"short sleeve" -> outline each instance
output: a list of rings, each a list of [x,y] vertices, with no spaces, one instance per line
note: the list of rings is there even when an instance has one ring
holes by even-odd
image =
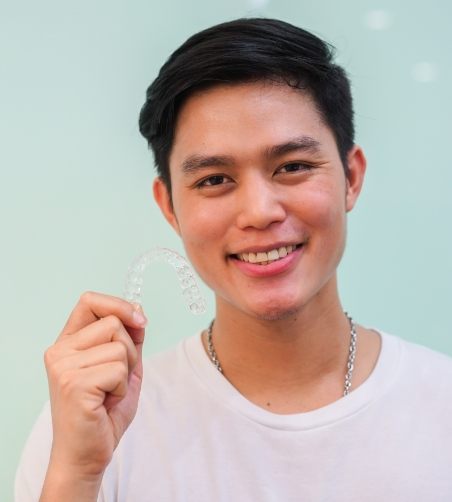
[[[38,502],[40,497],[49,461],[53,436],[50,402],[47,402],[44,406],[42,411],[34,425],[24,447],[16,473],[15,482],[15,502]]]

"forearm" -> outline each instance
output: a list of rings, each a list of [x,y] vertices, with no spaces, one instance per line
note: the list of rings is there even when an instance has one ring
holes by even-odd
[[[60,468],[50,465],[47,472],[39,502],[95,502],[97,501],[102,479],[102,475],[90,476],[80,476],[73,472],[69,472],[65,471]]]

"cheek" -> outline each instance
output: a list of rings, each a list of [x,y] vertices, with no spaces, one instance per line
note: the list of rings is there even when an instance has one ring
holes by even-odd
[[[182,204],[179,208],[178,214],[185,216],[179,219],[179,225],[180,233],[187,255],[200,275],[202,275],[201,269],[205,263],[209,260],[211,261],[218,258],[218,251],[222,252],[221,244],[227,231],[230,226],[230,222],[226,212],[217,208],[214,204],[198,204],[191,202],[192,203]]]
[[[311,237],[311,248],[317,257],[322,257],[322,261],[330,261],[337,264],[343,253],[345,245],[346,223],[346,216],[345,201],[337,187],[321,185],[323,186],[308,192],[300,204],[304,216],[303,220],[307,226],[307,230]]]
[[[300,210],[304,215],[304,220],[307,225],[311,227],[312,231],[324,229],[329,231],[337,229],[344,217],[345,213],[345,202],[336,187],[323,184],[317,186],[313,185],[310,189],[303,194],[299,201]]]
[[[189,216],[180,221],[180,228],[183,239],[191,245],[199,246],[208,245],[208,241],[218,238],[224,231],[224,218],[220,218],[214,207],[210,209],[206,208],[199,209],[192,206],[183,209],[184,213]]]

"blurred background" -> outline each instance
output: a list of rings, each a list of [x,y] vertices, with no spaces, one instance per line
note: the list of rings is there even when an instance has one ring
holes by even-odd
[[[337,61],[346,68],[352,80],[356,114],[357,143],[363,146],[368,162],[367,176],[359,202],[349,216],[348,245],[338,274],[343,306],[360,323],[452,355],[452,263],[452,167],[450,158],[452,102],[449,95],[452,88],[452,4],[445,0],[413,1],[323,0],[309,1],[231,0],[227,2],[128,0],[54,0],[1,2],[0,7],[0,109],[1,327],[0,500],[12,500],[13,476],[27,435],[48,394],[42,353],[55,340],[81,293],[89,289],[121,296],[127,268],[136,255],[157,244],[183,251],[182,246],[157,209],[151,190],[154,173],[152,156],[138,131],[137,118],[147,88],[170,53],[190,35],[213,24],[244,16],[276,17],[314,32],[337,47]],[[169,265],[154,263],[145,274],[144,308],[150,320],[145,348],[146,355],[162,350],[205,327],[213,314],[213,300],[205,287],[210,312],[194,317],[184,305],[176,276]]]

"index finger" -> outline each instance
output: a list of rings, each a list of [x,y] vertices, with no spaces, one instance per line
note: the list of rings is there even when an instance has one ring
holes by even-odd
[[[133,328],[142,328],[147,324],[147,320],[143,313],[140,305],[131,303],[118,297],[89,291],[82,294],[77,304],[71,313],[59,337],[60,338],[66,335],[72,334],[103,317],[110,315],[114,315],[120,319],[124,325]]]

